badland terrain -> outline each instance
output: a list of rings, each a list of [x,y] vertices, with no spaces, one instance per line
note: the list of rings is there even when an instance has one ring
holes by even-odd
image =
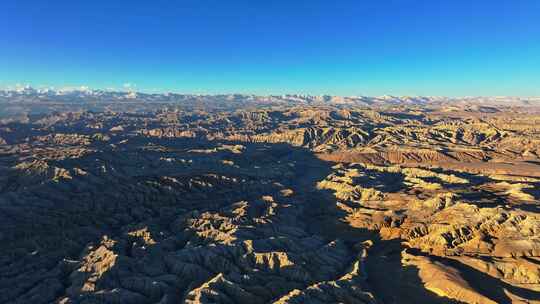
[[[0,92],[0,303],[441,303],[540,303],[540,99],[506,98],[377,97],[285,96],[148,94],[96,91],[42,91],[27,89]]]

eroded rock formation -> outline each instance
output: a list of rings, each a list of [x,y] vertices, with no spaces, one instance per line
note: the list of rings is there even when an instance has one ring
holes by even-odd
[[[195,107],[198,103],[146,112],[83,111],[33,115],[0,123],[0,286],[1,303],[452,303],[540,303],[540,116],[532,108],[450,105],[365,107],[347,104],[345,100],[333,100],[323,105],[296,106],[263,102],[249,111],[219,104],[206,110]]]

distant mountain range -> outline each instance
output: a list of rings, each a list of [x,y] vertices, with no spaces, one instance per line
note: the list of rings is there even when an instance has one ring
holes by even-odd
[[[177,103],[197,101],[207,103],[272,104],[325,104],[366,106],[389,105],[436,105],[467,104],[509,106],[540,106],[540,97],[507,97],[503,96],[491,97],[460,97],[422,96],[357,96],[303,95],[299,94],[287,95],[274,95],[262,96],[246,94],[228,94],[210,95],[167,93],[146,93],[131,91],[119,91],[97,90],[84,88],[64,90],[44,89],[36,89],[28,86],[9,90],[0,90],[0,102],[46,102],[61,103],[102,102],[107,103],[119,101],[130,102],[138,102]]]

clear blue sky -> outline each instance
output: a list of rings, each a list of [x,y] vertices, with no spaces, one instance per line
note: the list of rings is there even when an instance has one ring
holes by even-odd
[[[96,88],[121,88],[128,83],[140,90],[152,90],[203,93],[228,93],[232,92],[266,94],[299,93],[348,95],[443,95],[452,96],[475,95],[540,95],[540,0],[427,0],[423,1],[389,0],[298,1],[290,0],[233,1],[217,0],[151,0],[2,0],[0,7],[0,88],[18,83],[59,87],[84,85]]]

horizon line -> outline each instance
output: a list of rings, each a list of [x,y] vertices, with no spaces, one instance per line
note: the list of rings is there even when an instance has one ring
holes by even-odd
[[[354,94],[350,95],[332,94],[292,93],[278,93],[264,94],[249,92],[222,92],[216,93],[190,92],[166,89],[137,89],[136,86],[132,87],[116,88],[118,87],[97,88],[84,85],[80,86],[66,86],[62,87],[52,86],[34,86],[27,84],[18,84],[14,85],[0,85],[0,91],[9,92],[18,92],[24,90],[48,91],[61,92],[94,92],[123,93],[128,94],[130,93],[152,95],[152,94],[159,95],[173,94],[180,95],[207,96],[236,95],[246,96],[265,97],[294,96],[326,97],[360,98],[364,97],[371,98],[381,98],[385,97],[402,98],[406,97],[413,98],[437,98],[460,99],[483,98],[519,98],[523,99],[532,98],[540,98],[540,95],[452,95],[438,95],[428,94],[424,95],[412,94],[386,94],[376,95]]]

